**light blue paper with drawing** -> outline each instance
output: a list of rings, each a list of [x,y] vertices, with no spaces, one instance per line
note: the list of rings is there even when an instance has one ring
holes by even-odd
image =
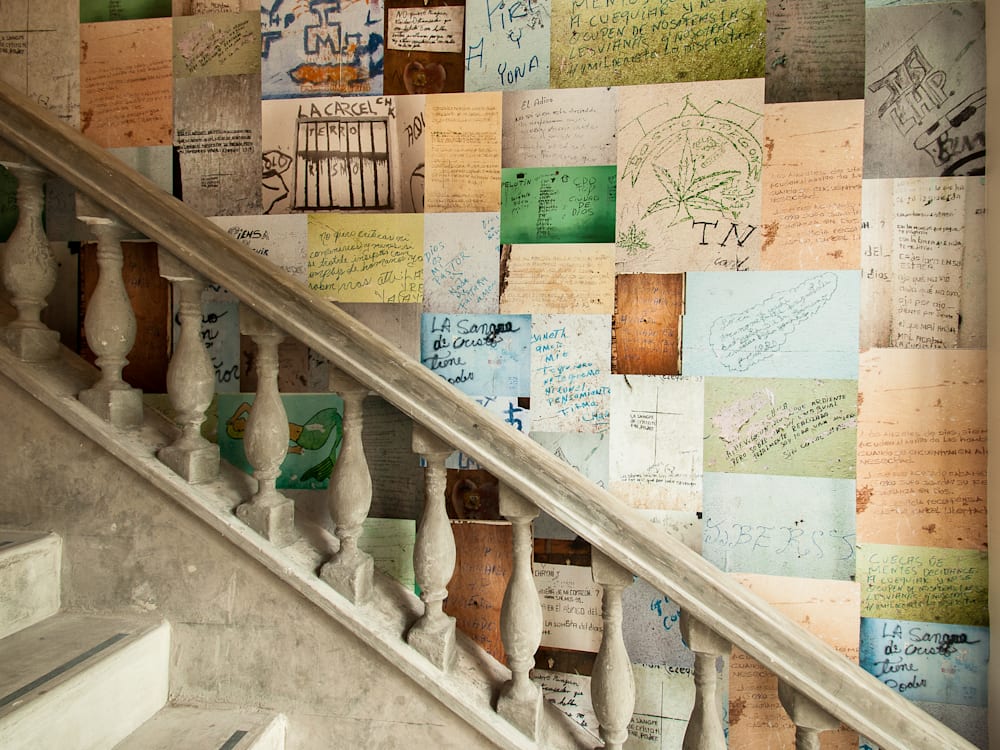
[[[682,370],[684,375],[845,379],[858,378],[860,271],[781,271],[734,273],[729,272],[687,273],[683,327]]]
[[[986,706],[987,692],[987,667],[989,655],[989,627],[871,618],[861,618],[860,666],[909,700],[972,706]]]
[[[855,484],[853,480],[801,477],[705,473],[703,481],[703,556],[725,571],[835,580],[853,580],[856,570],[855,541]]]
[[[549,87],[551,9],[549,0],[534,0],[509,4],[488,1],[479,3],[471,2],[466,4],[465,35],[465,91],[491,91],[545,89]]]
[[[487,314],[453,315],[424,313],[421,320],[421,360],[424,365],[466,394],[478,396],[529,396],[530,387],[531,315],[495,315]]]

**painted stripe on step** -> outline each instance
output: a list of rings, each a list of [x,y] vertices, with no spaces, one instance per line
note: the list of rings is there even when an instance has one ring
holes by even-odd
[[[247,734],[247,730],[236,730],[229,738],[218,750],[234,750],[239,743]]]
[[[49,681],[55,678],[127,637],[129,633],[117,633],[101,643],[91,648],[6,696],[0,699],[0,708],[4,707],[15,701]]]

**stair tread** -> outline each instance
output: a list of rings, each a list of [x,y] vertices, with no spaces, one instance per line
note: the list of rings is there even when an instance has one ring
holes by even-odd
[[[178,706],[167,706],[160,711],[119,744],[115,746],[115,750],[173,750],[180,747],[196,750],[249,750],[277,722],[284,722],[281,714],[237,709],[219,709]]]
[[[60,607],[61,539],[55,534],[35,531],[0,529],[0,639],[25,628],[55,614]]]
[[[49,538],[55,538],[55,535],[47,532],[42,532],[30,530],[16,530],[0,528],[0,555],[12,550],[13,548]]]
[[[42,695],[87,669],[90,665],[136,641],[146,634],[166,625],[161,618],[151,618],[147,616],[125,617],[105,617],[68,613],[60,613],[0,640],[0,717],[7,715],[35,695]]]

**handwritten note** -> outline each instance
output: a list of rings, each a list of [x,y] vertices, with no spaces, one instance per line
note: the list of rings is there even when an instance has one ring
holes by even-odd
[[[308,283],[307,238],[307,218],[302,215],[251,215],[247,216],[231,216],[209,217],[211,221],[224,230],[232,237],[244,243],[258,255],[265,258],[304,285]]]
[[[476,91],[546,89],[549,85],[549,57],[551,25],[549,0],[529,0],[516,5],[500,6],[485,0],[466,3],[465,57],[465,91]]]
[[[680,375],[680,328],[684,299],[684,277],[680,274],[619,274],[615,280],[615,308],[612,323],[612,369],[613,373],[649,375]]]
[[[855,573],[855,507],[854,482],[850,480],[752,475],[708,474],[704,476],[703,555],[723,570],[727,571],[834,580],[853,580]]]
[[[364,522],[361,535],[358,540],[359,547],[373,557],[375,569],[413,590],[416,584],[413,566],[413,552],[415,543],[416,521],[409,519],[367,517]]]
[[[768,474],[849,479],[854,478],[857,431],[857,383],[851,380],[741,379],[710,378],[706,381],[704,440],[705,471],[741,474]]]
[[[763,170],[763,236],[761,248],[761,268],[768,270],[830,269],[843,270],[859,268],[863,139],[863,100],[849,102],[833,101],[767,105],[765,109],[765,162]]]
[[[458,6],[437,6],[389,8],[387,18],[387,48],[393,50],[435,52],[462,52],[462,47],[465,6]]]
[[[365,399],[364,406],[365,422],[362,437],[365,456],[372,481],[372,501],[369,516],[397,519],[418,519],[423,509],[424,481],[424,470],[415,459],[412,449],[412,423],[399,419],[399,410],[380,397],[372,395]]]
[[[546,167],[556,164],[567,166],[598,166],[616,163],[615,112],[617,88],[590,88],[583,89],[512,91],[504,93],[503,130],[503,168]]]
[[[987,668],[989,656],[989,629],[985,627],[867,618],[862,618],[860,665],[894,690],[911,700],[975,706],[987,706]]]
[[[439,375],[464,393],[483,396],[527,396],[530,379],[530,355],[531,317],[527,315],[436,315],[425,313],[421,319],[420,342],[420,360],[433,372]]]
[[[679,625],[680,609],[678,605],[641,578],[637,578],[622,594],[623,606],[623,631],[627,651],[633,665],[641,664],[660,667],[670,673],[685,676],[692,675],[694,655],[682,638]]]
[[[174,144],[180,163],[181,191],[186,205],[206,216],[225,214],[249,215],[262,213],[260,184],[261,166],[260,133],[260,101],[256,74],[175,78]],[[219,111],[226,111],[224,123],[216,116]],[[167,161],[172,175],[173,159]]]
[[[863,193],[862,322],[861,348],[898,346],[904,348],[985,348],[985,287],[983,230],[985,223],[985,204],[982,177],[947,177],[865,181]]]
[[[523,315],[470,315],[466,316],[425,314],[421,318],[421,360],[424,365],[467,394],[487,396],[529,396],[531,317]]]
[[[554,431],[599,432],[607,428],[609,414],[610,384],[610,321],[607,315],[546,315],[531,316],[531,344],[532,348],[531,385],[534,429]]]
[[[687,725],[695,700],[695,684],[692,676],[661,667],[634,663],[632,668],[636,690],[635,709],[628,728],[630,737],[625,746],[639,750],[663,750],[682,746]]]
[[[504,662],[505,658],[499,623],[502,603],[512,569],[512,536],[510,524],[504,523],[470,522],[451,522],[456,544],[456,559],[455,572],[448,586],[448,596],[444,606],[445,612],[456,618],[456,627],[471,638],[499,661]]]
[[[905,4],[898,7],[878,7],[866,9],[865,94],[864,174],[866,179],[958,175],[981,175],[985,173],[985,110],[986,96],[985,3],[954,4],[947,13],[939,4]]]
[[[105,147],[170,145],[173,121],[172,18],[80,25],[81,131],[98,144]]]
[[[601,608],[602,588],[592,580],[591,568],[582,566],[549,564],[535,562],[533,570],[535,583],[539,593],[543,615],[542,646],[595,653],[599,649],[603,631]]]
[[[79,4],[80,22],[87,23],[105,21],[117,21],[150,18],[171,17],[172,5],[171,0],[82,0]]]
[[[863,542],[986,549],[987,417],[982,405],[986,402],[985,350],[871,350],[862,355],[859,391],[857,495],[858,535]]]
[[[678,2],[641,1],[623,8],[605,0],[587,3],[576,0],[552,0],[552,87],[623,85],[690,79],[717,80],[763,76],[765,31],[764,3],[757,0],[739,0],[719,5]]]
[[[240,391],[240,339],[238,303],[235,299],[212,299],[210,294],[202,302],[202,313],[201,334],[202,342],[211,360],[215,377],[215,390],[219,393],[234,393]]]
[[[0,58],[4,79],[39,105],[66,123],[78,129],[80,124],[79,94],[80,90],[80,49],[78,44],[81,15],[81,3],[66,3],[59,0],[11,0],[3,3],[3,10],[0,14]]]
[[[498,396],[486,396],[478,395],[473,399],[492,416],[504,424],[517,431],[527,433],[531,430],[531,410],[522,405],[528,400],[523,398]],[[478,470],[482,468],[475,458],[460,451],[455,451],[446,460],[446,467],[455,470]]]
[[[259,13],[255,11],[237,13],[218,13],[179,17],[174,20],[174,49],[173,67],[175,77],[233,75],[260,72],[261,27]]]
[[[832,6],[822,0],[780,0],[767,3],[767,53],[766,96],[768,102],[787,102],[833,100],[862,100],[864,96],[865,22],[865,0],[850,0]]]
[[[425,209],[428,213],[497,211],[500,207],[500,173],[501,155],[502,95],[495,93],[440,94],[427,96],[425,117],[427,129],[425,150],[426,170]]]
[[[424,311],[443,313],[497,313],[499,309],[499,268],[500,264],[499,217],[498,213],[450,214],[425,214],[424,219]]]
[[[616,236],[618,273],[674,273],[717,270],[742,271],[758,268],[761,240],[761,174],[764,156],[763,79],[713,81],[705,84],[668,84],[618,88],[617,125],[618,174]]]
[[[381,214],[377,223],[365,215],[339,215],[310,214],[308,226],[309,246],[309,288],[329,299],[344,302],[365,302],[418,303],[422,300],[423,278],[423,217],[419,214]]]
[[[504,284],[500,300],[500,311],[506,313],[548,313],[611,314],[614,304],[614,246],[610,244],[578,244],[570,245],[555,244],[551,245],[515,245],[507,248],[502,260],[501,274]]]
[[[857,377],[859,273],[855,272],[822,272],[770,272],[748,275],[691,273],[687,275],[687,313],[684,318],[682,355],[685,374],[757,377],[852,378]]]
[[[865,617],[908,620],[978,626],[988,626],[988,568],[986,551],[895,545],[868,544],[863,542],[858,547],[858,578],[862,587],[862,613]]]
[[[822,639],[851,661],[857,662],[859,646],[858,620],[859,616],[859,588],[855,582],[824,582],[821,588],[808,579],[773,576],[742,575],[737,577],[741,583],[770,603],[797,624]],[[729,676],[729,741],[732,747],[765,748],[794,747],[795,726],[780,704],[777,694],[777,678],[772,672],[735,647],[731,658]],[[858,734],[842,729],[824,733],[823,747],[839,750],[855,750],[858,746]]]
[[[615,229],[616,166],[593,167],[531,168],[504,169],[502,177],[501,243],[600,243],[613,241]]]
[[[591,700],[591,676],[574,673],[537,669],[532,671],[532,677],[538,681],[544,698],[575,722],[598,738],[599,724]]]
[[[532,429],[530,436],[533,440],[602,488],[608,488],[608,431],[594,433],[576,432],[543,432]],[[534,534],[536,539],[575,540],[577,535],[542,510],[534,525]]]
[[[701,378],[676,378],[614,375],[611,380],[610,465],[611,492],[634,507],[645,509],[686,510],[701,511],[704,382]]]

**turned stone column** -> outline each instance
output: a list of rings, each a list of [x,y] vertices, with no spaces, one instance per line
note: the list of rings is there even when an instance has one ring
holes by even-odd
[[[25,158],[23,162],[0,161],[18,180],[17,197],[18,221],[6,244],[2,265],[3,282],[18,313],[17,319],[2,330],[3,342],[23,361],[38,362],[56,358],[59,350],[59,334],[47,328],[40,320],[41,310],[47,305],[46,299],[56,285],[57,265],[46,236],[42,220],[44,202],[43,187],[46,172]]]
[[[425,479],[425,502],[416,536],[414,552],[414,571],[424,605],[424,613],[409,630],[406,637],[408,643],[441,670],[451,669],[455,656],[455,618],[443,613],[443,603],[448,594],[447,586],[453,575],[456,559],[456,546],[446,508],[446,473],[445,462],[453,449],[420,425],[413,424],[412,449],[426,460]]]
[[[159,450],[157,454],[158,459],[192,484],[215,480],[219,473],[220,455],[218,446],[205,439],[201,433],[201,426],[214,395],[215,381],[214,368],[201,336],[202,313],[201,297],[206,285],[203,278],[172,255],[161,248],[158,252],[160,275],[172,283],[178,298],[178,315],[180,330],[167,371],[167,390],[182,430],[181,434],[174,443]]]
[[[603,637],[593,668],[591,683],[592,704],[600,725],[599,733],[606,750],[620,750],[628,737],[628,727],[634,710],[635,698],[635,685],[631,662],[624,643],[622,624],[623,620],[622,591],[633,582],[632,574],[595,548],[592,552],[592,576],[594,581],[603,587],[602,611],[603,621]]]
[[[499,507],[501,515],[511,522],[513,535],[513,567],[502,605],[500,621],[501,635],[512,677],[502,688],[497,703],[497,712],[532,739],[539,739],[543,700],[541,688],[530,680],[530,669],[534,666],[535,654],[540,644],[543,630],[543,615],[533,575],[533,540],[532,523],[539,514],[539,508],[510,487],[501,482],[499,493]]]
[[[122,381],[122,371],[128,363],[127,356],[134,344],[137,330],[136,319],[122,276],[123,262],[121,239],[130,231],[117,218],[84,196],[77,195],[77,217],[87,225],[97,240],[98,281],[85,311],[84,328],[87,345],[96,355],[96,365],[101,369],[101,379],[91,388],[81,392],[78,397],[82,403],[106,421],[120,427],[138,426],[143,420],[142,392]]]
[[[694,679],[696,690],[695,699],[682,746],[684,750],[726,750],[726,741],[722,718],[722,707],[719,700],[719,684],[716,664],[721,656],[725,665],[731,650],[731,644],[720,635],[689,615],[682,608],[680,620],[681,635],[695,656]]]
[[[820,735],[823,731],[835,730],[841,726],[841,722],[828,713],[812,700],[803,695],[779,678],[778,689],[779,700],[785,710],[796,725],[796,750],[821,750]]]
[[[358,547],[358,540],[372,503],[372,483],[362,440],[363,420],[363,403],[369,389],[342,371],[333,369],[330,376],[330,389],[340,395],[344,404],[344,436],[340,453],[332,471],[327,492],[328,506],[341,547],[320,570],[321,579],[355,604],[363,604],[371,598],[374,581],[374,561],[370,555]]]
[[[258,533],[281,547],[295,541],[294,514],[294,502],[276,489],[276,483],[282,463],[287,453],[289,438],[288,420],[278,387],[278,346],[285,336],[277,327],[245,305],[240,305],[240,329],[242,334],[250,336],[257,347],[256,368],[258,381],[257,392],[244,431],[244,449],[248,461],[254,469],[253,477],[258,481],[258,491],[250,500],[237,507],[236,515]]]

